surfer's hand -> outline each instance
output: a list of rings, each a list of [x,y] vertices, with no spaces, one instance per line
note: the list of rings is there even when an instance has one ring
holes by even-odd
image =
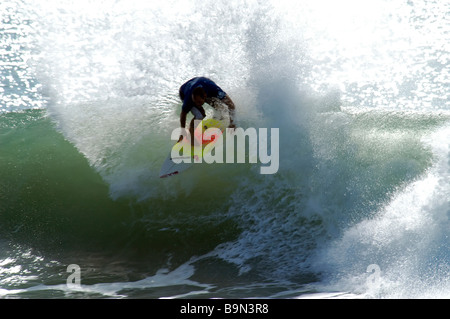
[[[236,128],[235,124],[231,123],[230,123],[228,127],[232,129],[235,129]]]
[[[177,143],[178,143],[183,140],[183,135],[180,135],[179,139]]]

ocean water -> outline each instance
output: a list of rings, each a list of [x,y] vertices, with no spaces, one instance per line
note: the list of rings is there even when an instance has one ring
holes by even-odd
[[[134,1],[50,1],[10,0],[0,3],[0,298],[448,298],[450,294],[450,199],[450,4],[446,1],[337,1],[327,0],[303,1]],[[199,75],[211,77],[229,94],[237,106],[236,125],[245,128],[279,128],[279,171],[272,175],[260,175],[260,164],[198,164],[177,177],[159,179],[159,170],[172,145],[170,134],[179,124],[178,88],[184,81]],[[68,285],[73,264],[80,266],[79,285]]]

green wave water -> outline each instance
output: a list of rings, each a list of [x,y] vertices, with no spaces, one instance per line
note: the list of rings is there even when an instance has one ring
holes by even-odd
[[[323,236],[337,236],[349,226],[373,218],[376,211],[411,182],[421,178],[433,164],[432,149],[422,142],[422,138],[449,121],[445,116],[390,114],[372,112],[359,114],[340,112],[319,115],[320,121],[345,121],[328,132],[318,132],[314,142],[318,159],[312,172],[293,169],[284,161],[279,174],[267,179],[248,166],[234,168],[237,175],[230,179],[230,166],[209,165],[186,172],[184,180],[162,180],[155,177],[139,187],[159,187],[174,187],[178,194],[142,199],[124,196],[119,199],[112,199],[110,188],[101,175],[72,144],[62,136],[44,110],[1,114],[1,231],[6,263],[3,269],[13,269],[20,263],[20,283],[9,282],[11,274],[3,273],[2,285],[14,295],[26,297],[110,296],[107,287],[110,282],[136,282],[135,286],[124,294],[129,297],[158,297],[168,293],[189,292],[203,283],[214,287],[206,287],[205,296],[269,295],[296,287],[295,292],[309,292],[303,286],[316,282],[320,276],[309,264],[319,249]],[[163,268],[176,269],[189,261],[192,268],[185,269],[186,278],[195,279],[187,287],[168,284],[168,289],[146,288],[142,280]],[[84,285],[107,285],[78,292],[64,289],[65,266],[73,263],[82,264]],[[264,280],[259,287],[246,287],[255,280]],[[124,293],[118,287],[111,295],[118,297]],[[13,257],[6,252],[27,251]],[[307,179],[308,189],[297,186]],[[45,285],[40,288],[32,288],[38,282]],[[211,190],[211,178],[216,182]],[[284,284],[272,285],[280,280]]]

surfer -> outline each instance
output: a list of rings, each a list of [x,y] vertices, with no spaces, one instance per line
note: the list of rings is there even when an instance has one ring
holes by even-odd
[[[218,85],[211,80],[205,77],[195,77],[182,85],[179,90],[179,96],[183,103],[180,115],[180,123],[183,130],[185,129],[187,115],[190,111],[193,115],[195,117],[191,120],[189,129],[191,136],[193,136],[194,128],[194,120],[202,120],[207,116],[203,107],[204,102],[208,104],[213,108],[217,108],[219,103],[223,103],[228,107],[229,117],[230,119],[229,128],[235,128],[233,121],[234,120],[235,106],[231,99]],[[181,135],[178,142],[183,139],[183,135]]]

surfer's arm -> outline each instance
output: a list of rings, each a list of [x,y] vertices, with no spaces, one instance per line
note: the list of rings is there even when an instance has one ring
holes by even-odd
[[[227,105],[229,113],[230,121],[229,127],[231,128],[235,128],[235,124],[233,123],[234,119],[235,111],[235,106],[233,102],[229,96],[227,94],[222,100],[223,103]]]

